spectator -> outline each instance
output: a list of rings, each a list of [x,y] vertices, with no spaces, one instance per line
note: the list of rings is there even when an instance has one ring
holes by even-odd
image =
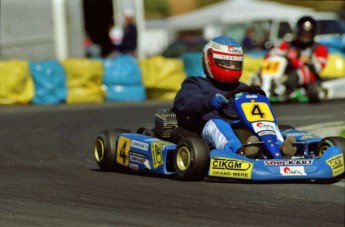
[[[92,42],[94,44],[100,48],[101,53],[101,57],[105,57],[109,55],[114,49],[111,41],[109,37],[108,31],[109,27],[113,22],[111,19],[113,14],[112,9],[112,2],[110,1],[84,0],[83,3],[84,9],[84,13],[85,29],[87,36]]]
[[[120,53],[130,54],[134,56],[136,55],[137,41],[137,29],[134,23],[134,14],[133,10],[129,9],[126,9],[125,11],[124,9],[125,26],[123,34],[123,38],[121,43],[117,45],[115,45],[115,50],[122,52]]]
[[[246,34],[242,41],[242,45],[243,49],[247,51],[250,50],[254,49],[255,47],[255,42],[254,40],[255,32],[254,28],[250,27],[246,30]]]
[[[87,33],[84,38],[84,47],[86,52],[86,56],[89,58],[100,58],[102,53],[101,46],[94,43]]]

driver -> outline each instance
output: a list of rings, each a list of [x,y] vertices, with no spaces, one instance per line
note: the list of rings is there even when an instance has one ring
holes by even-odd
[[[294,39],[290,42],[284,41],[278,46],[269,51],[265,58],[275,55],[285,56],[289,62],[287,70],[288,77],[284,83],[286,90],[285,94],[287,99],[294,98],[290,96],[297,87],[311,83],[319,80],[319,75],[323,68],[326,66],[328,54],[328,49],[324,45],[315,43],[314,39],[317,33],[317,23],[311,16],[304,16],[299,19],[296,25]]]
[[[256,146],[249,146],[244,148],[232,129],[229,120],[221,117],[218,110],[228,108],[228,111],[234,113],[228,99],[224,97],[224,94],[237,88],[247,86],[247,85],[239,81],[242,73],[243,61],[243,54],[241,46],[232,38],[224,36],[220,36],[209,41],[205,46],[203,50],[202,62],[203,68],[206,78],[202,77],[187,77],[184,81],[174,100],[174,111],[177,117],[179,125],[190,131],[198,132],[205,141],[217,149],[221,149],[232,152],[242,152],[247,156],[252,156],[258,153],[260,147]],[[247,143],[256,142],[260,141],[256,136],[249,136]]]

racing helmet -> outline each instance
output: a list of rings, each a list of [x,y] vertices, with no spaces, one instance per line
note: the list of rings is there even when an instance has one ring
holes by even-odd
[[[208,42],[205,46],[203,50],[203,55],[202,60],[204,72],[207,76],[221,82],[230,83],[237,83],[242,75],[243,59],[243,52],[241,47],[237,41],[232,38],[225,36],[221,36],[213,39]]]
[[[314,41],[314,37],[316,36],[317,30],[317,24],[315,20],[312,17],[308,16],[304,16],[299,19],[296,25],[296,40],[301,43],[304,44],[312,44]]]

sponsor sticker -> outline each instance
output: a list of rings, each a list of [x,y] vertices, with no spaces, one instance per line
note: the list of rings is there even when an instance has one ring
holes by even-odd
[[[212,48],[220,50],[221,48],[222,47],[218,44],[214,42],[212,42],[211,45]]]
[[[148,151],[148,144],[140,141],[134,140],[132,140],[131,145],[131,147],[143,150]]]
[[[133,170],[138,171],[139,170],[139,166],[137,164],[129,163],[129,168]]]
[[[236,178],[247,179],[251,179],[253,166],[253,163],[241,160],[236,159],[224,158],[212,157],[211,161],[210,170],[210,176],[227,177]]]
[[[276,132],[274,131],[262,131],[264,132],[259,132],[258,135],[261,136],[272,134],[270,135],[276,135]]]
[[[213,56],[213,58],[217,59],[228,60],[239,61],[243,61],[243,57],[239,56],[233,56],[218,54],[214,53]]]
[[[162,152],[163,150],[163,146],[171,144],[172,143],[161,141],[159,142],[154,142],[151,144],[151,148],[152,156],[153,166],[155,169],[164,164],[163,156]]]
[[[275,131],[276,126],[275,123],[271,122],[264,121],[260,121],[258,122],[252,123],[252,126],[255,132],[258,133],[264,131]]]
[[[254,99],[258,97],[259,96],[255,95],[251,94],[252,95],[246,95],[246,98],[249,99]]]
[[[326,163],[330,166],[332,170],[333,176],[336,176],[342,174],[344,171],[344,159],[343,154],[340,154],[338,155],[327,160],[326,159]]]
[[[234,54],[242,54],[243,52],[242,53],[242,48],[238,47],[228,46],[228,49],[229,53]]]
[[[267,166],[271,166],[284,165],[312,165],[313,161],[314,160],[308,159],[304,160],[274,160],[266,161],[263,163]]]
[[[308,175],[305,172],[304,166],[281,166],[280,169],[280,173],[284,176],[299,176]]]
[[[145,158],[133,155],[130,155],[130,161],[133,162],[142,163],[142,164],[148,159]]]
[[[147,169],[151,169],[150,164],[149,166],[149,161],[147,159],[140,156],[134,155],[130,155],[130,162],[140,163],[144,165]]]

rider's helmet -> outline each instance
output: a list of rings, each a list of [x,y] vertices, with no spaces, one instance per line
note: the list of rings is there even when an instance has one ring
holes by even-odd
[[[299,43],[309,45],[307,44],[311,44],[314,42],[314,38],[317,32],[317,24],[315,20],[311,17],[309,16],[305,16],[301,18],[300,18],[297,23],[296,26],[296,39]]]
[[[232,38],[224,36],[220,36],[213,39],[208,42],[205,46],[203,50],[203,57],[202,57],[204,73],[209,77],[221,82],[230,83],[237,83],[242,75],[243,59],[243,52],[241,46]]]

